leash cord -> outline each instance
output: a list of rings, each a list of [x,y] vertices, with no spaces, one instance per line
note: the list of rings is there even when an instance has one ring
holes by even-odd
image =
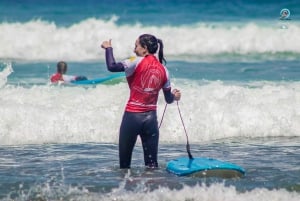
[[[190,150],[190,146],[188,138],[188,136],[185,126],[181,113],[178,102],[177,100],[177,106],[178,110],[181,120],[183,126],[187,141],[186,148],[188,155],[190,159],[193,159],[193,157]],[[163,113],[159,126],[159,128],[161,127],[166,110],[167,106],[167,105],[166,103]]]
[[[166,111],[167,105],[167,104],[166,102],[165,106],[162,117],[161,116],[161,120],[158,128],[160,128],[162,124],[164,116]]]
[[[179,106],[179,105],[177,100],[177,106],[178,110],[181,120],[185,133],[187,142],[186,147],[187,152],[190,159],[193,159],[193,157],[190,151],[190,146],[188,138],[188,136],[185,125],[183,120]]]

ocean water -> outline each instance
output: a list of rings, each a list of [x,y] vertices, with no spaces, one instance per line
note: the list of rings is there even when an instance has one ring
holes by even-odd
[[[30,0],[22,1],[1,0],[0,7],[0,200],[231,200],[249,201],[254,200],[300,200],[300,45],[300,5],[298,1],[245,0],[237,1],[145,1],[104,1]],[[49,76],[56,71],[56,63],[62,59],[69,64],[68,74],[84,75],[91,79],[109,76],[105,66],[104,51],[99,47],[102,41],[112,39],[116,59],[121,60],[133,55],[134,41],[142,33],[152,33],[163,40],[165,47],[164,51],[173,88],[178,88],[183,92],[179,106],[191,146],[193,157],[210,157],[238,164],[247,171],[243,178],[227,179],[212,177],[178,177],[167,172],[165,168],[168,161],[178,157],[187,156],[185,148],[186,137],[176,104],[168,105],[160,130],[159,169],[149,170],[144,168],[141,144],[138,139],[133,155],[132,170],[126,171],[118,169],[118,130],[129,93],[124,77],[98,85],[84,86],[69,85],[54,86],[49,83]],[[158,101],[158,121],[162,119],[165,103],[161,94]],[[290,20],[280,20],[280,10],[287,7],[291,12]]]

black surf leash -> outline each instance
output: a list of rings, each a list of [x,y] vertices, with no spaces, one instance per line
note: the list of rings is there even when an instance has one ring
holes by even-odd
[[[160,128],[163,121],[164,116],[166,111],[167,106],[167,102],[165,105],[165,106],[162,117],[161,116],[161,120],[158,128]]]
[[[186,147],[187,152],[189,157],[189,159],[193,159],[193,157],[190,150],[190,145],[189,143],[188,136],[185,126],[181,113],[178,102],[177,100],[177,106],[178,110],[181,120],[184,130],[186,137],[187,142]],[[160,122],[159,127],[160,128],[165,114],[167,106],[167,104],[166,104],[164,109],[162,117]]]
[[[188,136],[185,126],[184,122],[183,121],[183,120],[179,106],[178,101],[177,102],[177,106],[178,110],[181,120],[185,133],[187,141],[186,147],[188,155],[190,159],[193,159],[193,157],[190,151],[190,147],[189,143]]]

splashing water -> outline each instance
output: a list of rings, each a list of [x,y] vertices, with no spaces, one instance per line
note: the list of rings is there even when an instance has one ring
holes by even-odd
[[[0,73],[0,88],[1,88],[5,85],[7,81],[7,77],[13,72],[12,63],[4,63],[5,67]]]

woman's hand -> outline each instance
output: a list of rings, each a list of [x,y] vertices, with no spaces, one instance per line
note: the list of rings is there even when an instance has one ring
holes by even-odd
[[[174,96],[174,100],[179,101],[181,97],[181,93],[180,90],[176,89],[174,89],[173,88],[172,93]]]
[[[105,49],[113,46],[111,44],[111,39],[108,40],[110,41],[104,41],[102,42],[101,47]]]

